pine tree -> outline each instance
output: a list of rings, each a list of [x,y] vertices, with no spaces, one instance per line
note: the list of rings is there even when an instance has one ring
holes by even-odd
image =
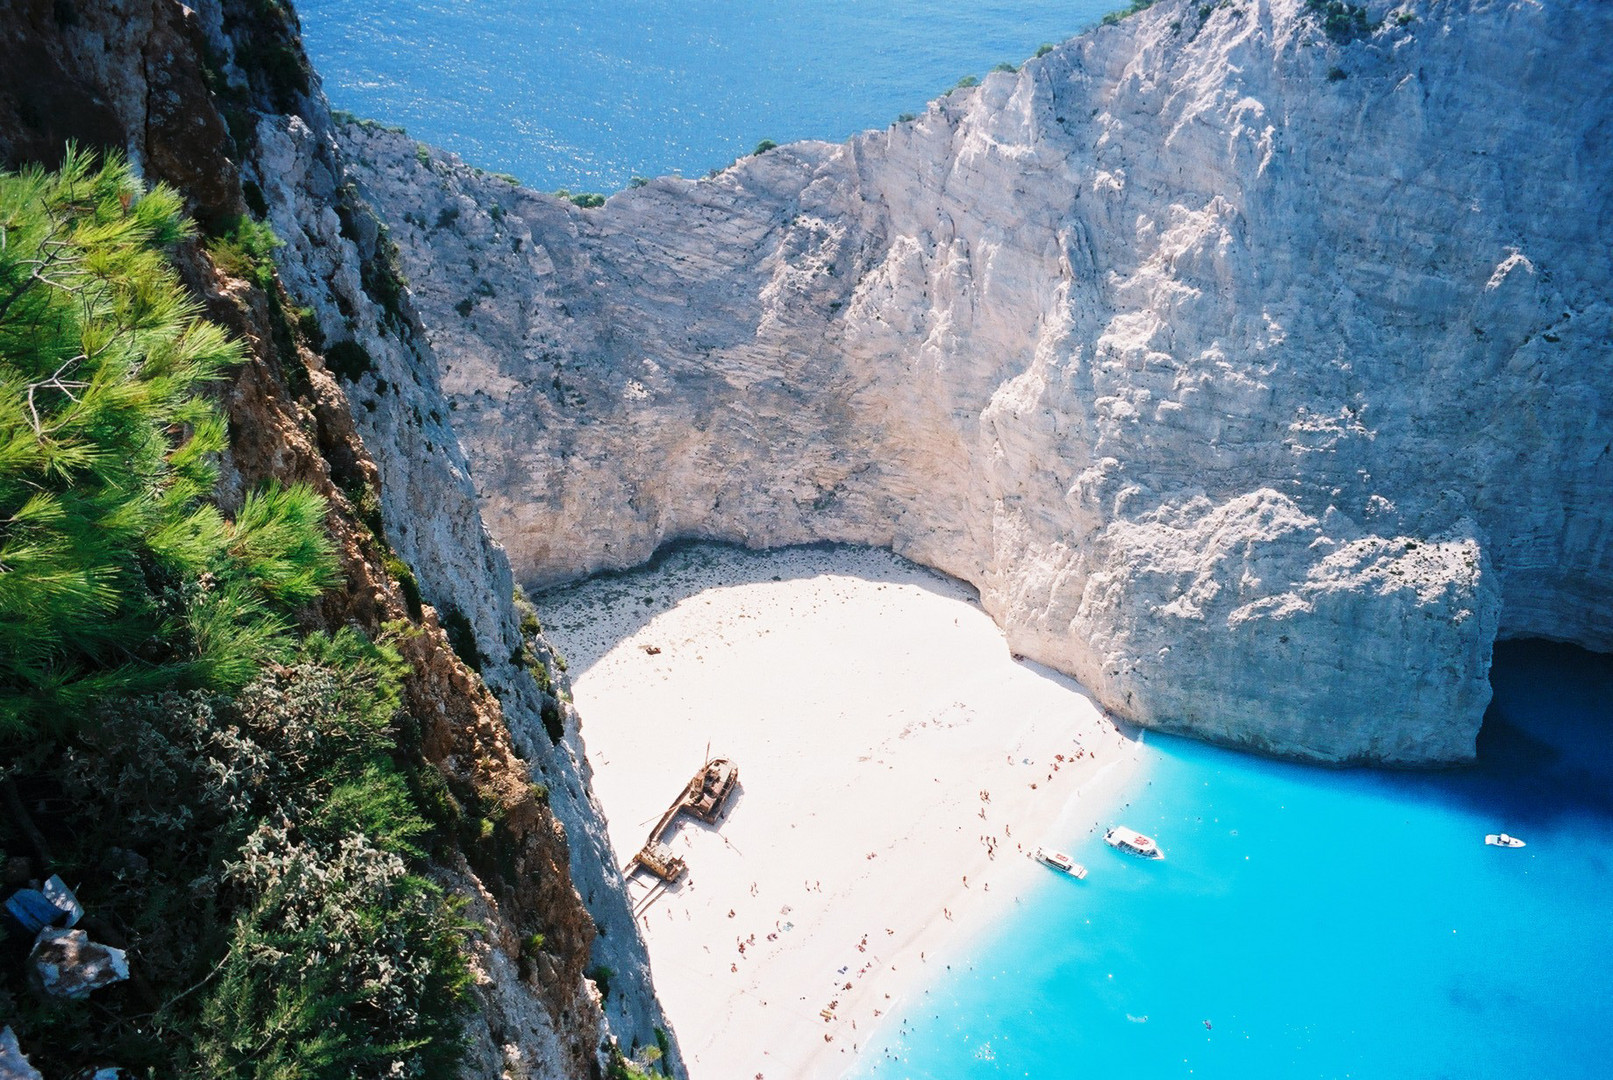
[[[285,641],[285,611],[314,597],[336,579],[330,544],[323,531],[324,501],[303,487],[255,493],[231,523],[207,500],[216,479],[216,456],[225,444],[225,422],[203,393],[241,353],[219,328],[204,320],[168,265],[167,252],[191,234],[176,194],[160,185],[147,193],[121,158],[100,161],[71,148],[60,170],[0,174],[0,734],[67,723],[105,696],[182,685],[239,686]]]

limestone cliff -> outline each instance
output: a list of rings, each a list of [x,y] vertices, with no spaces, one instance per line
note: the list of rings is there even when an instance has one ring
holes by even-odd
[[[440,860],[436,876],[469,903],[477,981],[467,1076],[589,1077],[600,1072],[602,1041],[653,1045],[667,1027],[650,983],[648,965],[581,761],[565,680],[542,633],[520,618],[508,564],[483,527],[434,376],[435,362],[396,270],[383,229],[343,177],[326,105],[301,50],[294,14],[278,0],[206,0],[189,8],[169,0],[98,3],[26,0],[0,14],[0,161],[9,166],[59,160],[66,139],[125,152],[152,179],[173,183],[203,226],[220,230],[247,211],[267,217],[283,240],[277,278],[268,287],[223,274],[194,242],[178,252],[188,285],[214,318],[250,345],[251,358],[224,390],[232,437],[218,500],[229,506],[264,479],[308,482],[333,504],[328,526],[339,544],[346,584],[307,617],[328,628],[413,624],[400,645],[413,670],[405,685],[407,710],[420,731],[421,750],[458,806],[489,819]],[[389,391],[353,398],[341,386],[361,371],[390,380]],[[612,968],[606,999],[593,975]]]
[[[1301,0],[1168,1],[934,102],[922,117],[836,145],[803,142],[746,159],[707,181],[660,178],[591,210],[516,187],[370,124],[340,131],[352,174],[392,227],[488,523],[525,581],[542,583],[643,561],[665,540],[702,535],[762,546],[826,539],[881,545],[975,583],[1015,650],[1076,675],[1117,713],[1147,725],[1315,761],[1431,764],[1471,758],[1496,635],[1539,635],[1613,648],[1613,385],[1609,224],[1613,216],[1613,7],[1593,0],[1374,0],[1358,26],[1329,29]],[[365,375],[360,401],[390,396]]]

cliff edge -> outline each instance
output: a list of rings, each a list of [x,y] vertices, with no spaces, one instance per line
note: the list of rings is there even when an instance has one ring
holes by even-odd
[[[1357,20],[1332,25],[1300,0],[1229,0],[1213,5],[1165,2],[935,101],[923,116],[834,145],[802,142],[748,158],[705,181],[660,178],[589,210],[509,184],[370,124],[341,129],[349,170],[392,227],[488,523],[523,580],[539,584],[639,563],[672,538],[706,536],[763,547],[823,539],[880,545],[974,583],[1016,651],[1075,675],[1115,712],[1144,725],[1307,760],[1420,765],[1468,761],[1490,692],[1486,673],[1496,636],[1543,636],[1611,648],[1613,449],[1609,228],[1613,191],[1613,9],[1594,1],[1473,0],[1367,4]]]

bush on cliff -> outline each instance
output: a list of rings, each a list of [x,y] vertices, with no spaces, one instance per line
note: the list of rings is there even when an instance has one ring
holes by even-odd
[[[1337,44],[1346,44],[1358,38],[1368,37],[1379,29],[1381,23],[1371,19],[1365,6],[1340,0],[1306,0],[1306,11],[1319,20],[1326,35]]]
[[[134,977],[83,1002],[57,1002],[30,991],[15,939],[0,956],[0,1011],[38,1067],[62,1077],[111,1060],[136,1075],[287,1080],[450,1075],[459,1054],[459,1015],[467,974],[461,923],[448,899],[419,873],[428,823],[417,751],[399,745],[401,658],[349,629],[334,636],[298,633],[295,614],[339,580],[322,497],[302,486],[254,491],[231,516],[210,501],[227,426],[204,392],[241,354],[184,294],[167,258],[191,233],[170,190],[143,191],[126,165],[70,152],[60,170],[0,174],[0,792],[0,854],[26,858],[29,877],[58,873],[77,887],[91,935],[128,951]],[[218,258],[255,273],[270,235],[250,224],[235,229]]]
[[[1127,7],[1104,15],[1101,20],[1102,24],[1108,26],[1114,25],[1126,18],[1147,9],[1153,5],[1156,0],[1135,0]]]
[[[304,488],[252,494],[232,522],[206,499],[216,479],[215,456],[225,443],[225,422],[201,393],[240,353],[218,328],[200,319],[163,258],[163,249],[188,235],[174,193],[161,188],[142,196],[127,166],[114,162],[99,166],[75,152],[56,174],[35,170],[0,179],[0,487],[0,732],[16,735],[44,726],[66,727],[109,694],[207,685],[229,690],[245,683],[256,667],[248,658],[285,646],[290,611],[336,581],[328,541],[318,529],[324,503]]]

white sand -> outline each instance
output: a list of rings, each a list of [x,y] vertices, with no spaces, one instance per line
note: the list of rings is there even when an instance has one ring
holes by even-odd
[[[1013,657],[967,587],[878,550],[812,548],[760,554],[704,545],[673,553],[657,570],[598,580],[546,595],[539,604],[552,637],[568,659],[595,783],[622,863],[710,751],[737,762],[742,788],[714,827],[683,818],[669,844],[690,866],[686,879],[651,905],[642,919],[658,988],[696,1080],[839,1076],[876,1027],[893,1016],[974,930],[1049,873],[1022,855],[1040,843],[1067,847],[1107,815],[1136,758],[1135,746],[1070,679]]]

